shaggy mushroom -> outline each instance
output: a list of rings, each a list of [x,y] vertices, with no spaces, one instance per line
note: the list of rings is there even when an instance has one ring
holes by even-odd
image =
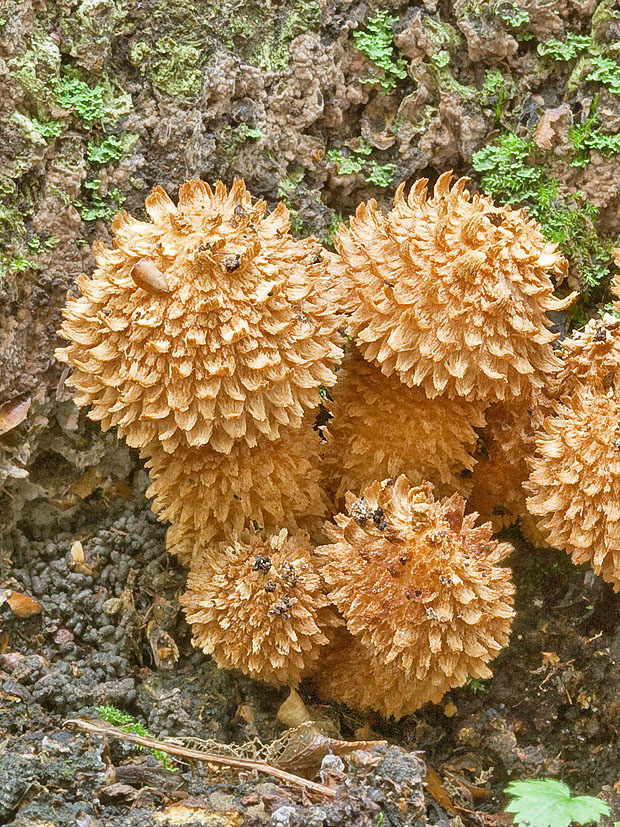
[[[324,463],[325,473],[338,510],[344,506],[344,494],[348,491],[361,491],[374,481],[405,474],[411,482],[431,481],[442,494],[467,491],[469,481],[463,473],[472,470],[474,463],[473,454],[478,437],[473,427],[482,427],[485,421],[482,404],[441,398],[428,399],[421,388],[407,388],[396,376],[387,377],[374,365],[365,361],[356,353],[351,353],[338,373],[338,382],[331,393],[333,401],[329,407],[332,417],[329,421]]]
[[[60,334],[71,343],[57,352],[57,357],[75,368],[67,383],[77,389],[76,404],[92,406],[88,417],[100,421],[104,431],[114,425],[131,446],[142,448],[157,441],[166,453],[206,446],[225,454],[241,439],[251,447],[266,439],[276,440],[284,427],[298,428],[306,411],[317,406],[319,387],[335,383],[333,368],[341,357],[337,329],[339,321],[320,288],[327,281],[327,265],[315,240],[294,241],[289,234],[289,212],[282,203],[268,216],[263,201],[254,202],[242,181],[235,180],[229,192],[220,181],[213,190],[203,181],[189,181],[180,187],[177,206],[159,186],[146,198],[145,207],[151,222],[140,222],[122,210],[112,224],[115,249],[107,249],[100,243],[92,246],[98,266],[92,279],[84,275],[78,281],[82,296],[68,301]]]
[[[207,446],[196,449],[179,449],[171,456],[155,446],[147,463],[153,481],[146,494],[154,498],[152,508],[162,521],[169,521],[173,524],[168,533],[168,551],[180,555],[186,562],[192,555],[193,537],[201,545],[212,540],[221,540],[246,528],[261,528],[270,533],[282,528],[293,530],[304,528],[312,534],[319,530],[326,515],[327,505],[321,484],[321,474],[318,453],[319,437],[312,427],[312,421],[306,421],[299,429],[287,429],[285,435],[274,441],[265,440],[255,447],[250,448],[244,440],[234,444],[228,454],[215,453]]]
[[[534,530],[534,522],[526,507],[526,493],[523,486],[529,475],[527,459],[535,450],[535,435],[542,425],[544,418],[551,410],[546,396],[536,392],[522,399],[496,403],[485,411],[486,425],[482,431],[476,456],[478,461],[474,467],[471,479],[471,491],[468,498],[468,510],[477,512],[483,521],[491,520],[495,532],[514,524],[519,518],[526,532],[536,543],[543,540]]]
[[[435,502],[430,482],[413,488],[404,475],[394,483],[388,480],[368,487],[359,498],[347,494],[347,513],[336,516],[334,525],[325,527],[331,543],[316,550],[324,560],[321,571],[329,597],[345,619],[347,629],[355,639],[355,651],[367,650],[366,663],[373,665],[371,675],[360,669],[357,689],[346,690],[347,702],[359,708],[371,707],[398,717],[414,711],[429,700],[437,701],[448,689],[464,684],[469,675],[490,676],[486,664],[507,644],[513,615],[513,588],[510,570],[496,565],[512,551],[511,545],[491,540],[491,525],[475,526],[476,515],[464,515],[465,500],[457,494]],[[355,677],[331,677],[323,667],[316,684],[323,697],[339,701],[334,687],[347,681],[350,688]],[[378,680],[376,686],[364,689],[363,683]],[[335,658],[332,662],[336,671],[343,669]],[[357,663],[350,663],[350,671],[357,670]]]
[[[576,385],[571,397],[556,403],[554,416],[547,419],[537,441],[537,454],[531,461],[532,471],[528,485],[533,494],[526,503],[530,512],[543,518],[542,523],[552,546],[566,550],[577,564],[588,562],[605,581],[612,583],[615,591],[620,591],[620,404],[613,390],[595,382],[588,385]]]
[[[545,242],[537,224],[521,210],[495,206],[489,197],[468,194],[463,177],[450,189],[450,172],[439,177],[432,198],[427,197],[426,180],[416,181],[405,201],[403,184],[398,188],[393,209],[384,217],[373,200],[360,205],[348,228],[341,226],[335,240],[351,286],[345,306],[354,308],[347,324],[365,359],[375,362],[387,376],[396,373],[407,386],[421,386],[429,398],[442,395],[489,403],[522,396],[545,383],[547,376],[561,366],[550,345],[555,338],[545,312],[565,308],[573,299],[555,299],[549,273],[563,273],[567,264],[553,244]]]
[[[268,539],[246,531],[231,542],[223,542],[202,555],[196,555],[188,578],[187,591],[180,599],[192,629],[194,644],[213,656],[218,666],[239,670],[254,678],[275,685],[296,685],[304,672],[315,665],[334,628],[342,624],[323,592],[308,537],[299,533],[289,536],[285,529]]]
[[[574,332],[571,337],[563,340],[562,344],[563,366],[553,383],[551,393],[556,398],[568,397],[581,385],[599,381],[605,389],[614,385],[620,389],[620,324],[620,320],[609,313],[602,318],[590,320],[583,329]]]

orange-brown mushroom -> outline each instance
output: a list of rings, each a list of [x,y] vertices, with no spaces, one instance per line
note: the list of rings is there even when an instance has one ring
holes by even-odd
[[[330,598],[343,616],[348,630],[356,640],[355,650],[366,649],[366,663],[372,663],[372,673],[359,672],[359,689],[347,691],[346,701],[357,708],[371,707],[398,717],[414,711],[429,700],[437,701],[448,689],[464,684],[469,675],[490,676],[486,664],[507,644],[513,615],[513,588],[510,570],[496,565],[512,551],[511,545],[491,540],[491,525],[476,526],[476,515],[464,515],[465,500],[457,494],[435,502],[430,483],[413,488],[403,475],[395,482],[374,483],[358,498],[347,494],[347,513],[336,516],[334,525],[325,527],[332,542],[317,549],[317,554],[325,559],[321,571]],[[338,680],[322,669],[316,680],[319,693],[331,700],[339,700],[334,689],[345,677],[340,669]],[[383,674],[377,687],[363,689],[363,683]],[[358,664],[350,663],[351,672]]]
[[[522,211],[494,205],[488,197],[467,194],[464,177],[449,189],[450,172],[440,176],[431,198],[427,197],[425,179],[415,183],[405,201],[402,184],[397,191],[394,208],[384,217],[373,200],[361,205],[347,228],[342,225],[335,240],[352,287],[345,304],[355,308],[347,323],[365,358],[378,364],[387,376],[395,372],[406,385],[422,387],[430,399],[438,395],[493,402],[523,396],[546,382],[546,377],[561,366],[550,345],[557,336],[551,332],[547,311],[563,309],[573,298],[555,299],[549,273],[563,273],[567,264],[553,244],[544,241],[539,226]]]
[[[142,448],[157,441],[166,452],[209,445],[212,450],[227,453],[234,443],[244,439],[250,447],[265,439],[277,439],[286,427],[299,427],[305,412],[318,404],[318,388],[335,383],[334,367],[341,357],[337,328],[340,322],[320,288],[327,282],[327,265],[315,240],[294,241],[289,234],[289,213],[282,203],[268,216],[263,201],[254,202],[242,182],[235,181],[229,192],[220,181],[213,190],[203,181],[189,181],[180,187],[178,206],[157,186],[144,202],[151,222],[140,222],[122,210],[112,224],[115,249],[93,246],[98,267],[92,279],[83,275],[78,281],[82,296],[68,302],[60,334],[71,343],[57,352],[57,357],[75,368],[67,383],[77,389],[76,404],[91,406],[90,418],[100,421],[104,430],[114,425],[131,446]]]
[[[607,313],[603,318],[590,320],[582,330],[574,331],[570,338],[563,339],[562,345],[563,365],[552,385],[551,392],[554,397],[559,398],[572,395],[580,385],[601,382],[604,388],[614,386],[620,390],[620,319]]]
[[[346,359],[338,374],[338,382],[331,393],[333,400],[329,407],[332,415],[328,425],[328,439],[324,451],[324,470],[338,511],[344,506],[344,496],[347,491],[360,491],[375,481],[405,474],[411,482],[431,481],[439,493],[468,492],[469,480],[463,475],[474,467],[473,455],[478,437],[474,428],[484,426],[483,404],[442,398],[428,399],[421,388],[407,388],[396,376],[386,377],[375,364],[368,363],[353,351]]]
[[[322,485],[318,452],[319,439],[310,419],[297,429],[286,429],[284,435],[277,440],[264,440],[255,447],[249,447],[245,441],[235,443],[228,454],[215,453],[208,446],[193,449],[181,448],[170,456],[156,445],[147,450],[147,464],[153,481],[146,494],[155,498],[151,506],[161,520],[173,523],[168,533],[168,551],[179,555],[186,563],[191,557],[194,537],[200,547],[212,540],[221,540],[247,528],[262,529],[269,533],[285,528],[293,531],[301,527],[319,539],[323,521],[327,515],[327,504]]]
[[[535,435],[542,425],[544,418],[551,410],[547,397],[537,391],[523,398],[493,404],[486,412],[486,424],[481,433],[476,460],[471,479],[471,489],[468,499],[468,510],[477,512],[483,521],[490,520],[496,532],[521,520],[527,534],[538,543],[542,542],[542,537],[534,531],[534,521],[526,506],[526,493],[523,485],[530,474],[526,459],[535,451]]]
[[[530,512],[541,518],[551,546],[566,550],[577,564],[588,562],[596,573],[612,584],[615,591],[620,591],[620,403],[613,389],[606,390],[595,382],[588,385],[576,385],[571,397],[556,403],[555,416],[545,419],[544,428],[537,441],[537,455],[531,460],[532,472],[528,484],[533,494],[527,502]]]
[[[194,644],[213,656],[218,666],[239,670],[252,677],[276,685],[296,685],[306,670],[313,667],[340,621],[322,590],[321,582],[308,538],[300,533],[289,535],[283,530],[267,539],[261,534],[244,533],[231,541],[221,543],[194,558],[188,579],[187,591],[180,599],[192,629]]]

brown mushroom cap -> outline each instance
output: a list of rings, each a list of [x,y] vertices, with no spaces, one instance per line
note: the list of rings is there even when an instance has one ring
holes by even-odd
[[[245,440],[250,447],[265,439],[277,439],[282,426],[299,427],[305,411],[318,405],[318,387],[335,383],[333,368],[341,357],[337,314],[331,310],[321,288],[327,281],[327,265],[315,240],[293,241],[289,233],[289,211],[281,204],[267,216],[264,201],[254,202],[242,182],[235,181],[229,192],[220,181],[213,190],[203,181],[189,181],[179,189],[178,206],[157,186],[144,202],[152,222],[140,222],[122,210],[112,224],[115,249],[93,246],[98,267],[92,279],[82,275],[78,282],[83,296],[69,301],[60,333],[71,345],[57,351],[57,357],[75,368],[67,383],[78,389],[76,404],[93,406],[89,416],[107,429],[114,425],[131,446],[142,448],[156,440],[169,454],[181,447],[199,448],[208,444],[213,450],[226,453],[236,441]]]
[[[328,424],[329,437],[324,450],[324,468],[339,511],[344,505],[344,495],[347,491],[360,492],[374,481],[405,474],[411,482],[431,481],[440,493],[467,492],[469,480],[462,475],[465,470],[471,471],[474,465],[473,453],[478,439],[474,427],[482,427],[485,421],[482,404],[442,398],[428,399],[421,388],[407,388],[396,376],[386,377],[375,364],[368,363],[354,352],[348,355],[338,374],[338,383],[331,392],[333,401],[329,407],[332,417]]]
[[[270,538],[245,532],[232,542],[223,542],[195,557],[188,579],[187,591],[180,599],[192,628],[194,643],[224,668],[238,669],[254,678],[276,685],[297,684],[304,672],[316,662],[324,646],[329,642],[332,629],[341,624],[323,592],[308,537],[300,533],[290,536],[283,530]]]
[[[558,371],[560,364],[550,345],[555,338],[545,312],[565,308],[574,297],[561,301],[554,297],[549,272],[562,272],[567,264],[553,244],[544,241],[538,225],[521,211],[495,206],[489,197],[467,194],[464,177],[449,189],[450,172],[440,176],[431,198],[427,198],[426,179],[415,183],[405,201],[402,184],[397,191],[393,209],[384,217],[373,200],[360,205],[348,228],[342,226],[334,240],[351,281],[354,298],[346,302],[356,307],[347,323],[365,358],[378,364],[386,375],[396,374],[409,386],[420,385],[430,398],[440,395],[492,402],[521,396],[544,384],[546,374]]]
[[[577,564],[588,562],[604,580],[613,584],[615,592],[620,590],[620,405],[612,390],[606,391],[600,386],[577,386],[571,397],[556,403],[556,415],[545,420],[544,429],[537,440],[537,454],[531,461],[532,472],[528,484],[533,494],[526,503],[530,512],[543,518],[542,523],[552,546],[566,550]]]
[[[464,515],[465,500],[457,494],[435,502],[430,482],[413,488],[403,475],[394,484],[374,482],[358,499],[347,494],[348,516],[340,513],[326,530],[332,542],[317,549],[317,555],[325,559],[321,571],[331,600],[345,618],[348,631],[371,653],[374,660],[387,666],[386,681],[400,682],[401,708],[392,700],[389,714],[405,714],[452,687],[463,685],[469,675],[487,671],[485,665],[507,644],[513,615],[513,588],[510,570],[496,565],[513,550],[509,544],[491,540],[491,525],[475,526],[476,515]]]
[[[279,440],[265,441],[251,449],[244,440],[236,443],[228,454],[221,454],[210,450],[209,446],[194,449],[180,448],[172,455],[166,453],[155,444],[145,450],[153,481],[146,494],[155,498],[152,507],[161,520],[180,524],[177,543],[174,530],[169,531],[168,549],[187,560],[189,539],[194,533],[203,544],[214,539],[219,540],[248,528],[260,528],[272,532],[280,528],[296,529],[303,528],[313,534],[320,529],[328,508],[322,486],[318,453],[319,437],[307,420],[300,429],[284,429]]]

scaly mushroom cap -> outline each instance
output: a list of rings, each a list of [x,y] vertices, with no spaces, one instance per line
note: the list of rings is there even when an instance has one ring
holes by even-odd
[[[386,717],[393,716],[397,719],[413,713],[427,703],[439,703],[447,691],[466,681],[467,676],[458,684],[451,678],[435,671],[429,680],[419,681],[403,668],[402,662],[397,659],[387,663],[378,658],[355,637],[343,630],[337,630],[334,642],[321,654],[320,669],[311,677],[317,693],[323,700],[340,703],[361,711],[374,710]],[[492,672],[482,660],[469,660],[467,664],[468,676],[483,680],[492,677]]]
[[[319,386],[335,383],[333,368],[341,356],[336,329],[339,316],[329,308],[320,286],[327,283],[327,266],[314,239],[295,243],[289,233],[289,212],[282,203],[268,216],[263,201],[254,202],[241,181],[235,181],[229,192],[220,181],[213,190],[203,181],[189,181],[180,187],[177,207],[159,186],[145,200],[151,223],[140,222],[122,210],[112,224],[115,248],[111,251],[100,244],[93,247],[98,267],[92,279],[84,275],[77,280],[83,296],[69,301],[60,334],[72,344],[57,351],[57,357],[75,368],[68,383],[77,389],[76,404],[93,406],[89,416],[107,429],[114,425],[131,446],[142,447],[157,440],[169,454],[180,447],[209,446],[225,454],[241,438],[253,447],[259,439],[278,439],[281,426],[299,426],[305,411],[317,407]]]
[[[556,416],[546,419],[543,431],[537,440],[537,454],[531,461],[532,472],[528,484],[534,495],[527,500],[529,512],[544,518],[542,522],[552,546],[566,550],[577,564],[588,562],[604,580],[613,584],[615,592],[620,590],[620,405],[611,389],[606,391],[600,386],[577,386],[565,403],[556,403]]]
[[[606,314],[603,318],[590,320],[582,330],[575,331],[571,337],[562,341],[562,353],[564,357],[563,367],[552,383],[552,393],[557,399],[572,394],[581,385],[589,385],[594,382],[601,382],[604,388],[614,386],[620,389],[620,320],[610,314]]]
[[[481,434],[476,455],[477,461],[470,481],[471,487],[467,505],[468,511],[477,512],[483,521],[491,520],[495,532],[514,524],[519,518],[526,521],[530,534],[533,520],[526,507],[526,493],[522,485],[530,475],[526,459],[535,451],[535,434],[541,428],[545,417],[552,411],[545,394],[534,392],[523,398],[496,403],[485,411],[486,424]]]
[[[358,305],[347,323],[365,358],[378,364],[387,376],[395,372],[407,386],[421,386],[430,398],[440,395],[492,402],[521,396],[545,382],[545,374],[557,371],[560,365],[549,344],[557,337],[548,330],[551,323],[544,313],[566,307],[574,297],[561,301],[554,297],[549,272],[563,272],[567,264],[553,244],[544,241],[538,225],[521,211],[495,206],[489,197],[468,194],[463,177],[450,189],[450,172],[440,176],[431,199],[427,197],[426,180],[416,181],[405,201],[403,184],[398,188],[393,209],[384,217],[373,200],[360,205],[348,228],[341,226],[335,241],[352,283],[356,300],[348,299],[346,305]]]
[[[276,685],[297,684],[305,670],[314,664],[330,638],[331,629],[341,624],[323,592],[308,538],[301,533],[290,536],[283,530],[270,538],[246,532],[231,543],[225,542],[195,558],[188,578],[187,591],[180,599],[192,628],[194,644],[213,657],[219,666],[239,670],[252,677]]]
[[[317,549],[317,555],[325,559],[320,571],[328,588],[328,596],[345,618],[347,629],[371,652],[374,659],[402,677],[403,709],[410,711],[467,680],[468,675],[488,672],[483,666],[507,644],[513,615],[513,588],[510,569],[495,565],[512,551],[511,545],[491,540],[491,525],[475,526],[476,515],[464,515],[465,500],[457,494],[435,502],[430,482],[413,488],[403,475],[393,484],[375,482],[358,499],[347,494],[348,516],[340,513],[326,531],[332,542]]]
[[[339,511],[344,505],[344,495],[347,491],[360,492],[374,481],[405,474],[411,482],[431,481],[442,494],[467,491],[469,481],[462,473],[474,466],[473,454],[478,438],[473,427],[482,427],[485,421],[482,404],[441,398],[429,400],[421,388],[408,388],[395,376],[387,377],[374,365],[352,352],[338,373],[338,382],[331,394],[334,402],[329,406],[332,416],[328,425],[329,438],[325,448],[325,472]]]
[[[174,531],[169,532],[168,550],[187,559],[188,550],[187,537],[193,533],[199,536],[202,544],[214,539],[219,540],[245,528],[260,528],[273,532],[280,528],[296,529],[303,528],[312,533],[319,530],[327,510],[325,497],[320,483],[321,476],[318,452],[319,439],[309,420],[300,429],[284,429],[280,440],[265,441],[251,449],[244,440],[234,444],[229,454],[221,454],[211,451],[209,446],[195,449],[180,448],[174,455],[167,454],[156,445],[147,449],[149,467],[153,481],[146,494],[155,498],[152,507],[161,520],[180,524],[181,545],[177,546]]]

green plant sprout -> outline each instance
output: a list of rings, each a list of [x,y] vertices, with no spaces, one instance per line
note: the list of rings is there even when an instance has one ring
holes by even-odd
[[[31,118],[32,123],[39,134],[46,139],[52,139],[60,135],[63,127],[61,122],[54,120],[43,122],[35,118]]]
[[[515,824],[533,827],[569,827],[570,823],[585,824],[591,822],[598,823],[603,815],[608,816],[611,811],[609,805],[597,798],[590,796],[572,796],[569,787],[562,782],[550,778],[510,782],[504,792],[513,798],[505,808],[506,812],[513,814]]]
[[[381,75],[360,80],[364,83],[378,83],[383,91],[388,92],[396,88],[398,81],[407,77],[406,60],[400,55],[394,56],[395,50],[393,39],[392,25],[397,22],[397,18],[392,17],[385,11],[381,11],[367,21],[364,29],[352,33],[355,46],[361,52],[381,70]]]
[[[480,98],[483,105],[487,105],[491,103],[495,100],[495,109],[494,116],[495,124],[499,125],[502,114],[504,109],[506,96],[506,82],[504,77],[499,69],[495,68],[486,71],[485,76],[480,93]]]
[[[156,737],[133,716],[111,705],[96,706],[95,710],[100,717],[110,724],[119,728],[124,731],[136,734],[143,737],[152,738]],[[178,772],[178,768],[173,764],[169,755],[161,750],[151,748],[150,752],[153,756],[162,762],[165,769],[171,772]],[[145,750],[145,747],[139,746],[138,749]]]

